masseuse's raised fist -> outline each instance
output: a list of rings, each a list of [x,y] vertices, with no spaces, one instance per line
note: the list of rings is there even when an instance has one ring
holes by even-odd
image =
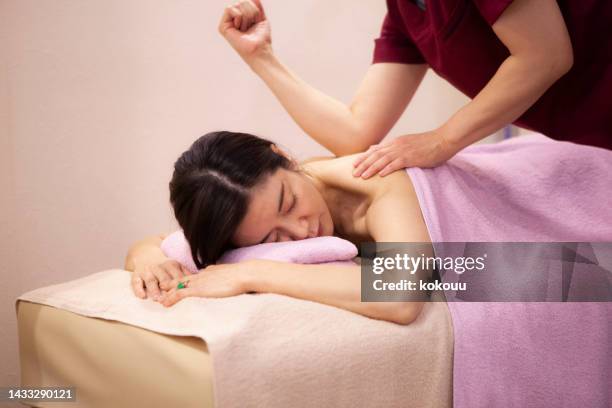
[[[269,23],[265,15],[262,4],[259,0],[241,0],[226,7],[223,13],[219,26],[219,31],[235,50],[239,53],[242,58],[246,60],[271,47],[271,32]]]

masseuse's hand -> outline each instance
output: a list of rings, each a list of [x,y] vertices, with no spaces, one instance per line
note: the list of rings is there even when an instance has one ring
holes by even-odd
[[[226,6],[220,22],[218,30],[243,59],[247,61],[261,51],[271,47],[271,30],[260,0],[240,0],[230,6]]]
[[[132,274],[131,284],[134,294],[138,297],[143,299],[148,298],[158,301],[161,294],[160,287],[166,282],[193,274],[185,267],[177,261],[160,255],[159,257],[148,257],[141,261],[135,261],[135,268]]]
[[[203,269],[197,274],[185,277],[181,279],[176,279],[162,283],[161,287],[164,291],[160,301],[166,307],[174,305],[177,302],[186,297],[194,296],[199,297],[225,297],[234,296],[249,292],[249,284],[251,277],[258,274],[258,271],[264,270],[268,261],[262,260],[249,260],[243,262],[228,264],[216,264],[210,265]],[[186,287],[180,289],[176,288],[180,281],[185,283]]]
[[[393,140],[383,142],[379,144],[373,145],[353,162],[354,169],[353,176],[366,179],[376,174],[384,176],[402,168],[411,167],[420,167],[424,168],[435,167],[443,163],[456,154],[458,150],[449,143],[439,129],[428,132],[401,136]]]

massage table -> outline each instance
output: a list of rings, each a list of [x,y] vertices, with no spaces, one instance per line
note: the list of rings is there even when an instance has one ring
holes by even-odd
[[[213,407],[218,402],[218,408],[234,407],[335,406],[374,406],[448,408],[452,407],[452,371],[453,337],[448,308],[442,297],[426,306],[416,322],[408,326],[373,320],[337,308],[277,295],[245,295],[209,301],[189,298],[164,311],[155,302],[138,300],[131,292],[128,275],[122,270],[107,270],[64,283],[37,289],[20,296],[16,303],[21,369],[21,387],[76,387],[76,402],[31,402],[30,407]],[[215,337],[193,336],[172,325],[180,316],[192,316],[203,311],[208,314],[203,332]],[[148,311],[135,325],[122,322],[135,318],[125,315],[137,310]],[[288,318],[277,320],[271,325],[280,306]],[[224,332],[239,336],[228,342],[223,340]],[[379,395],[374,386],[386,387],[386,393]],[[236,329],[247,322],[253,322],[253,328]],[[368,385],[360,391],[354,387],[364,381]],[[300,318],[304,313],[313,315],[317,320]],[[367,356],[378,356],[373,367]],[[344,353],[337,347],[350,347],[351,353]],[[340,332],[333,325],[346,328]],[[327,327],[327,332],[314,333]],[[76,304],[69,299],[80,299]],[[174,334],[163,334],[168,329]]]
[[[84,316],[50,306],[20,300],[17,304],[17,312],[21,374],[21,387],[41,387],[76,386],[76,402],[33,402],[27,405],[37,407],[150,407],[196,407],[200,408],[213,407],[212,364],[205,341],[197,337],[166,335],[119,322]]]

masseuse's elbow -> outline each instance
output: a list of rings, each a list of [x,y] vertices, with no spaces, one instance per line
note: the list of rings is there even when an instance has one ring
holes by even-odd
[[[573,53],[571,46],[570,47],[559,52],[557,56],[552,61],[553,66],[552,70],[553,70],[559,78],[569,72],[573,66],[574,62]]]
[[[527,63],[531,70],[536,66],[543,74],[551,79],[556,80],[563,76],[573,68],[574,61],[573,50],[570,43],[566,46],[560,46],[550,50],[547,52],[542,51],[542,52],[530,54],[526,59]]]
[[[359,131],[355,130],[346,135],[345,136],[344,141],[333,153],[338,157],[365,152],[371,145],[378,144],[386,135],[378,133],[374,134],[370,132]]]

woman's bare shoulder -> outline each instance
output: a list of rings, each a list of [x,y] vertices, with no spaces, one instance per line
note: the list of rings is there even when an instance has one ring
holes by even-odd
[[[306,164],[315,162],[328,160],[332,160],[338,158],[335,156],[316,156],[304,160],[299,163],[302,164]]]
[[[372,198],[390,189],[405,189],[407,185],[412,184],[404,168],[382,177],[377,174],[367,179],[353,176],[353,172],[354,168],[353,163],[359,154],[355,154],[339,157],[326,158],[326,160],[314,160],[304,164],[303,168],[313,174],[315,174],[326,184],[349,191],[368,195]]]

